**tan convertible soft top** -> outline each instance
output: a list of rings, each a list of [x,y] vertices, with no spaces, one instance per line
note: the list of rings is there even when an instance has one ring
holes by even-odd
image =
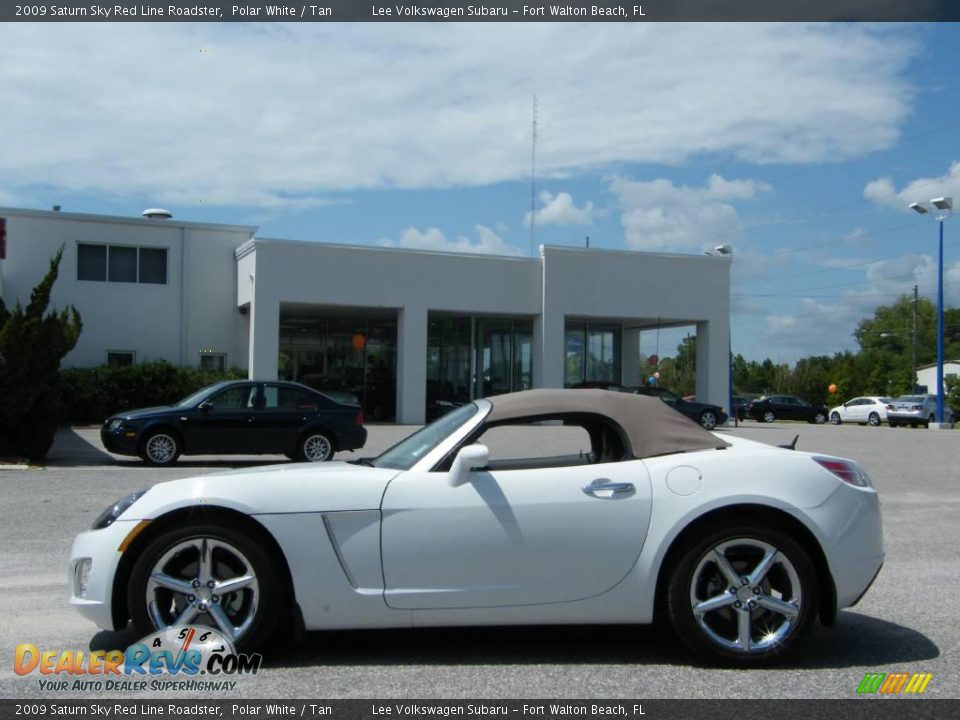
[[[728,444],[655,397],[595,389],[538,389],[485,398],[492,403],[492,409],[486,420],[487,423],[500,423],[546,416],[596,414],[609,418],[622,429],[629,454],[638,458],[707,449],[728,448]]]

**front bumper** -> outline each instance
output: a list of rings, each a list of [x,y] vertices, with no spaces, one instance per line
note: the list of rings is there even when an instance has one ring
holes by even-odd
[[[138,432],[130,428],[121,427],[119,430],[109,431],[105,425],[100,432],[101,440],[105,448],[110,452],[115,454],[137,456],[138,442]]]
[[[82,533],[75,538],[71,551],[68,566],[68,582],[70,589],[69,604],[83,616],[104,629],[115,629],[112,616],[112,600],[115,576],[121,556],[118,548],[139,521],[118,520],[106,528]],[[79,567],[86,559],[90,561],[85,590],[80,587],[81,581]]]

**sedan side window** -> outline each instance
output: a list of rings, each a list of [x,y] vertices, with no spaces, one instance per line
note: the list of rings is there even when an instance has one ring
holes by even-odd
[[[209,401],[214,411],[249,409],[254,407],[256,385],[243,385],[229,388],[213,396]]]

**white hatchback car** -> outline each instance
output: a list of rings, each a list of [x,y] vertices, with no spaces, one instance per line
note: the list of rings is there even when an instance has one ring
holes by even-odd
[[[850,400],[830,410],[829,418],[833,425],[839,425],[844,422],[853,422],[864,425],[878,426],[887,421],[887,405],[893,402],[892,398],[877,396],[862,396]]]

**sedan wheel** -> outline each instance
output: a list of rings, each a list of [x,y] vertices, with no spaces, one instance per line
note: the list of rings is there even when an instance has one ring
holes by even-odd
[[[134,565],[128,588],[128,601],[135,627],[141,636],[176,626],[191,624],[215,627],[239,647],[249,648],[261,643],[275,627],[278,619],[278,580],[275,570],[276,562],[248,535],[217,526],[203,526],[194,528],[177,528],[166,532],[150,544]]]
[[[765,411],[762,416],[763,421],[767,423],[771,423],[775,421],[776,417],[772,411]]]
[[[154,431],[149,434],[142,443],[141,457],[147,462],[154,465],[169,465],[175,462],[181,453],[179,442],[172,433],[164,431]]]
[[[822,412],[817,412],[813,418],[813,423],[818,424],[824,424],[827,419],[826,414]]]
[[[813,566],[806,552],[788,536],[766,527],[743,527],[733,530],[716,530],[688,546],[670,580],[668,602],[671,619],[679,636],[691,649],[708,658],[742,666],[762,664],[787,651],[808,626],[815,614],[817,602],[817,583]]]
[[[836,412],[832,412],[830,418],[831,423],[835,425],[840,425],[842,422],[840,415]]]
[[[333,441],[326,433],[318,431],[308,431],[301,440],[299,448],[299,454],[302,459],[311,462],[321,462],[329,460],[334,453],[334,448]]]
[[[712,410],[705,410],[701,415],[699,421],[704,428],[708,430],[713,430],[717,424],[717,416]]]
[[[881,423],[881,420],[879,414],[873,411],[868,417],[868,422],[870,426],[878,427]]]

